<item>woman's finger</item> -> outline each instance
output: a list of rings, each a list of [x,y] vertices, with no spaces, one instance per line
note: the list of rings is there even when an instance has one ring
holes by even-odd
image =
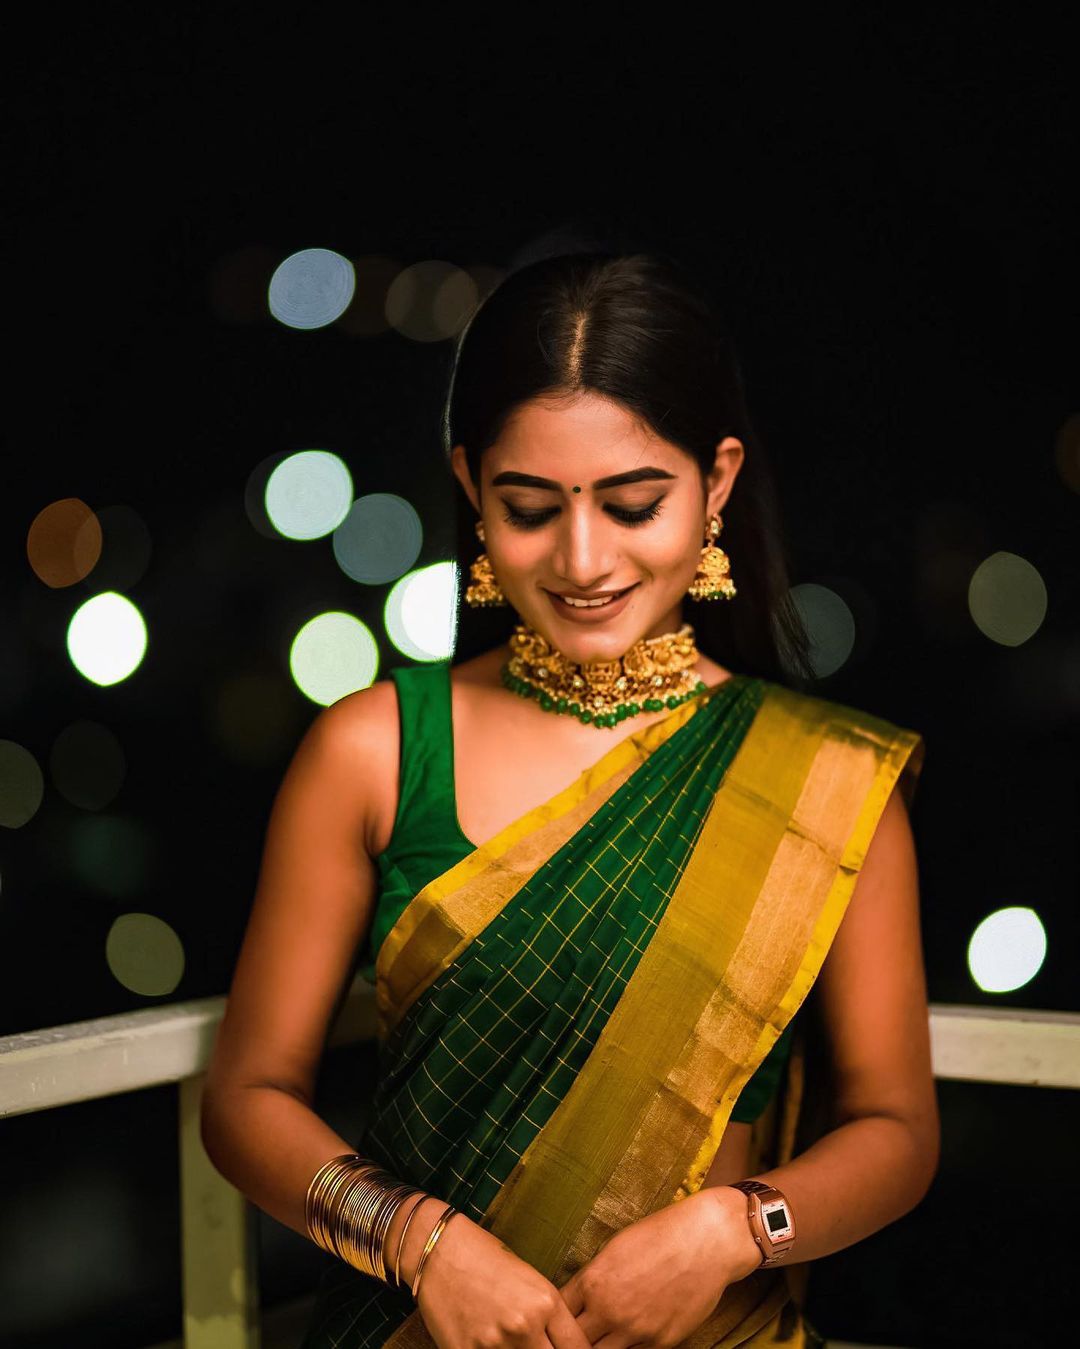
[[[638,1349],[639,1342],[632,1341],[625,1331],[612,1331],[601,1336],[593,1345],[593,1349]]]
[[[547,1335],[555,1349],[591,1349],[591,1343],[578,1321],[564,1302],[560,1299],[545,1328]]]
[[[578,1316],[584,1308],[584,1297],[578,1276],[575,1274],[558,1290],[564,1302],[572,1316]]]

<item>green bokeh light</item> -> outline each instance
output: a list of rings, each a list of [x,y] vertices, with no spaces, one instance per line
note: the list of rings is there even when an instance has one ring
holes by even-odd
[[[384,607],[384,622],[389,638],[396,648],[412,660],[426,662],[446,659],[452,654],[456,640],[457,615],[456,602],[458,579],[456,562],[442,561],[408,573],[392,587]]]
[[[340,457],[328,451],[313,449],[291,454],[273,470],[266,484],[264,502],[266,514],[273,527],[284,537],[295,540],[308,541],[326,536],[334,531],[348,515],[353,499],[353,481],[348,467]]]
[[[376,640],[369,627],[355,616],[339,611],[329,611],[312,618],[299,631],[293,641],[289,658],[291,674],[298,688],[315,703],[328,706],[351,693],[374,683],[379,667],[379,655]]]
[[[66,642],[70,659],[77,670],[88,680],[102,686],[110,686],[128,678],[141,663],[147,647],[147,628],[140,611],[128,598],[114,591],[107,591],[88,599],[77,609],[68,626]]]

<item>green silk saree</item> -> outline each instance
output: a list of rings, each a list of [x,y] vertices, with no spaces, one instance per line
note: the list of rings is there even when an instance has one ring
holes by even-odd
[[[755,677],[737,675],[616,743],[568,788],[516,821],[419,891],[388,933],[375,960],[380,1075],[359,1152],[450,1203],[496,1236],[558,1286],[582,1267],[614,1232],[701,1188],[736,1100],[809,992],[838,928],[881,812],[898,779],[910,802],[925,748],[918,733]],[[431,1348],[433,1343],[410,1297],[337,1261],[328,1269],[301,1349]],[[733,1284],[686,1346],[801,1345],[808,1343],[790,1271],[780,1265]],[[800,1100],[800,1056],[795,1054],[780,1099],[755,1128],[755,1153],[781,1163],[790,1157]]]

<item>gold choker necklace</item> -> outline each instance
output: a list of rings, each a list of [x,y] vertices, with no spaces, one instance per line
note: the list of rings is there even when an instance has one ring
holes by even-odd
[[[636,642],[620,659],[579,664],[570,661],[536,630],[519,623],[509,641],[510,655],[500,671],[503,685],[522,696],[535,698],[543,710],[568,714],[599,727],[609,727],[639,713],[673,709],[708,688],[695,674],[693,668],[699,659],[691,624],[683,624],[679,631]]]

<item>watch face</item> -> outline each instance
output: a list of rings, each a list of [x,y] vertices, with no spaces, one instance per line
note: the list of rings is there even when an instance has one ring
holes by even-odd
[[[771,1240],[775,1242],[781,1242],[793,1236],[793,1227],[786,1205],[782,1199],[761,1204],[761,1212],[766,1230]]]

